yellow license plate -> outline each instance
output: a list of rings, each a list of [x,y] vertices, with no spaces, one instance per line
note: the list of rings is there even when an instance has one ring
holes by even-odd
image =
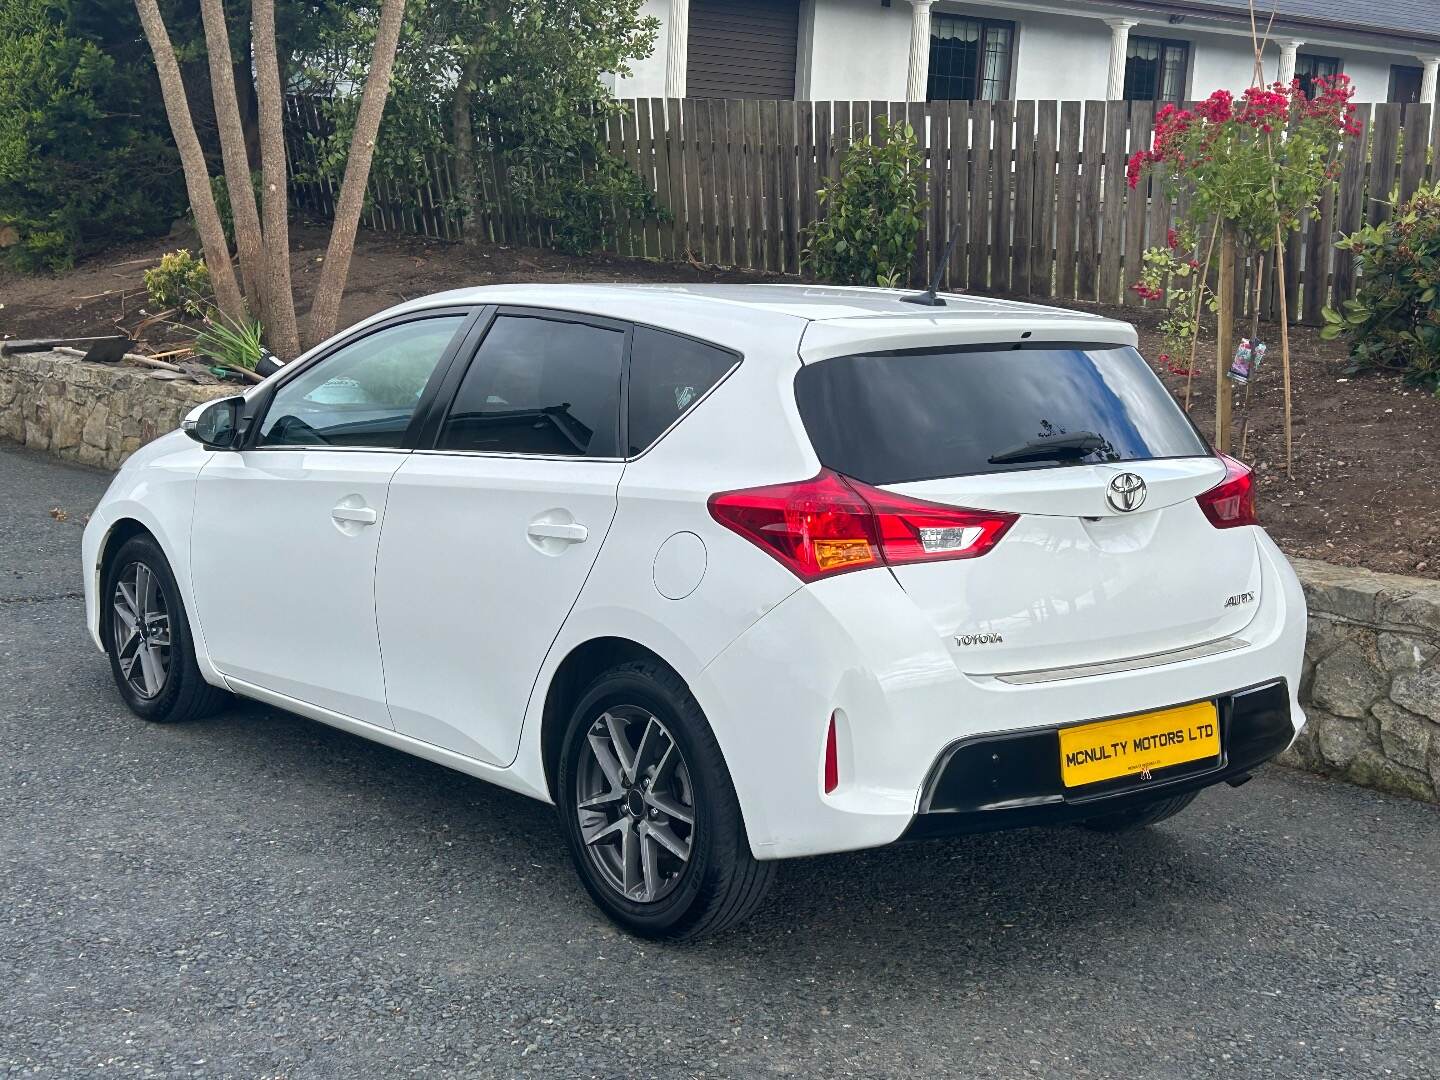
[[[1156,769],[1219,756],[1220,746],[1216,706],[1211,701],[1193,704],[1059,730],[1062,782],[1067,789],[1128,776],[1143,776]]]

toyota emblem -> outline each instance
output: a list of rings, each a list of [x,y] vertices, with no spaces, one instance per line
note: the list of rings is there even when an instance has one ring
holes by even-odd
[[[1106,495],[1107,501],[1116,511],[1129,513],[1137,509],[1144,503],[1147,491],[1144,479],[1137,474],[1126,472],[1114,476],[1109,482]]]

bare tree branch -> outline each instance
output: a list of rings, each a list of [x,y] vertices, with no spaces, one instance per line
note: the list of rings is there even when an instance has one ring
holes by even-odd
[[[264,320],[267,305],[260,289],[263,258],[261,228],[255,201],[236,90],[228,29],[222,0],[200,0],[208,56],[213,98],[244,293],[252,310]]]
[[[387,97],[406,0],[383,0],[371,63],[356,121],[328,247],[310,314],[307,332],[307,344],[313,345],[333,334],[336,328],[341,297],[347,276],[379,126]]]
[[[269,318],[266,328],[267,345],[282,358],[291,359],[301,351],[291,283],[288,231],[288,190],[283,128],[283,101],[276,46],[274,0],[252,0],[252,36],[256,67],[262,171],[266,305]]]
[[[176,57],[156,0],[135,0],[137,10],[155,60],[166,111],[181,159],[189,200],[195,216],[218,306],[227,317],[237,322],[246,317],[245,303],[231,263],[228,247],[211,190],[203,151],[195,130]]]

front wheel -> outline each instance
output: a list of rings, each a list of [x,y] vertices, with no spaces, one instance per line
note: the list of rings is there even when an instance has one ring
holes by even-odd
[[[619,665],[597,678],[580,698],[568,726],[558,772],[557,799],[571,853],[584,886],[600,908],[623,929],[645,938],[690,939],[721,930],[748,916],[761,903],[773,879],[774,864],[753,859],[729,773],[705,717],[681,678],[659,664],[635,662]]]
[[[101,629],[115,682],[129,710],[144,719],[159,722],[177,722],[201,717],[219,710],[229,701],[229,694],[206,683],[197,667],[189,624],[172,571],[159,545],[149,535],[137,535],[126,541],[107,564],[101,595]]]

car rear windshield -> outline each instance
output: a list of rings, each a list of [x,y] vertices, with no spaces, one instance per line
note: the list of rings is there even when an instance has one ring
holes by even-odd
[[[1140,354],[1129,346],[1048,344],[1020,347],[952,347],[853,355],[805,365],[796,378],[797,403],[813,445],[822,464],[869,484],[893,484],[937,478],[1071,465],[1206,455],[1210,450]]]

